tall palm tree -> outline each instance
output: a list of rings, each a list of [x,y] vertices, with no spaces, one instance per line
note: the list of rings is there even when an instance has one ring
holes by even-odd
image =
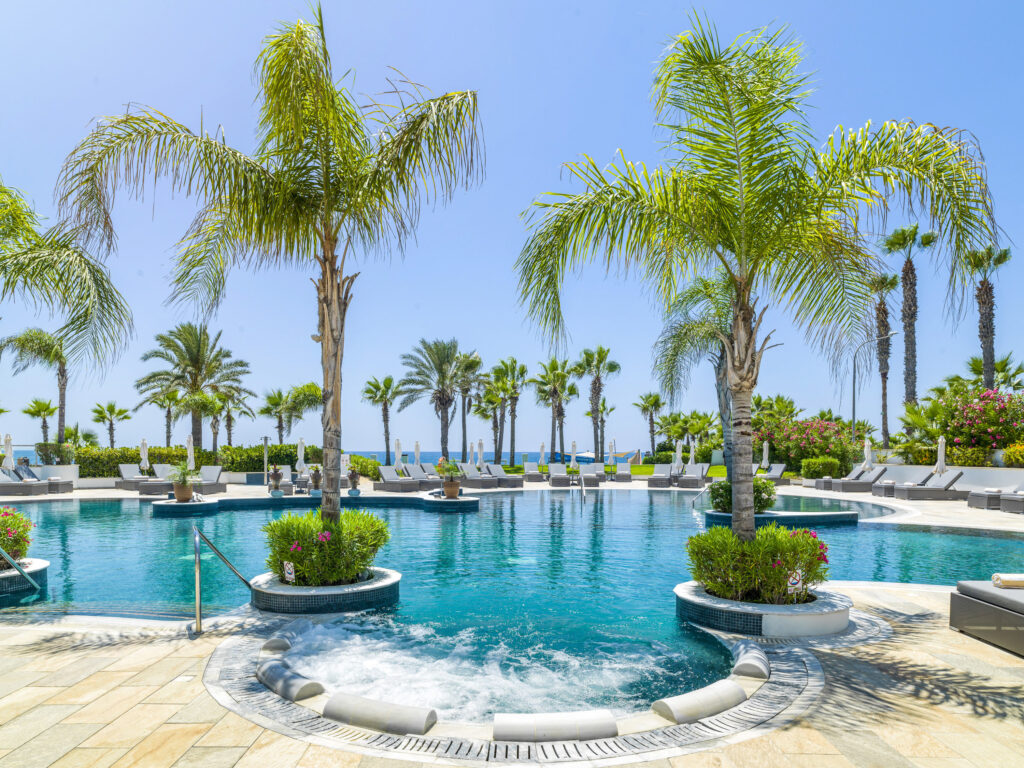
[[[478,417],[490,422],[492,433],[494,462],[501,463],[500,430],[499,421],[501,409],[505,407],[502,395],[495,389],[494,382],[490,376],[485,373],[485,377],[481,382],[481,389],[479,394],[472,403],[472,413]]]
[[[916,335],[916,321],[918,312],[916,267],[913,261],[913,248],[926,249],[934,247],[939,241],[938,233],[930,231],[919,235],[919,224],[914,224],[895,230],[883,240],[882,249],[887,255],[900,254],[904,259],[901,278],[902,286],[902,303],[901,316],[904,338],[904,403],[913,403],[917,401],[916,388],[917,358]]]
[[[494,463],[503,464],[504,439],[506,418],[511,397],[511,384],[506,376],[506,372],[503,366],[499,364],[493,368],[489,375],[489,379],[484,388],[484,396],[491,395],[497,401],[497,436],[494,454]]]
[[[993,366],[994,372],[991,386],[985,383],[984,364],[983,358],[979,356],[971,356],[967,362],[968,378],[957,375],[946,377],[945,381],[947,385],[960,384],[976,388],[980,387],[995,388],[1005,391],[1018,392],[1024,390],[1024,366],[1015,362],[1010,354],[995,360]],[[938,388],[933,388],[934,394]]]
[[[110,449],[114,449],[115,445],[115,424],[126,421],[131,418],[131,412],[127,409],[119,407],[114,401],[110,401],[106,404],[98,403],[92,408],[92,421],[96,423],[105,425],[108,432],[109,444]]]
[[[37,418],[41,420],[42,442],[48,444],[49,430],[49,426],[48,419],[57,413],[57,409],[50,400],[44,400],[36,398],[31,401],[22,411],[22,413],[32,418]]]
[[[39,217],[18,191],[5,185],[0,178],[0,300],[18,297],[37,307],[64,317],[65,322],[53,335],[64,342],[64,355],[73,360],[86,355],[103,368],[110,363],[132,335],[132,316],[128,304],[115,287],[103,262],[81,246],[79,229],[62,224],[43,230]]]
[[[994,297],[994,290],[991,279],[996,270],[1010,260],[1011,254],[1008,248],[998,249],[992,244],[985,248],[969,251],[967,259],[967,265],[972,277],[976,282],[975,296],[979,315],[978,329],[982,352],[984,386],[988,389],[995,387],[995,364],[994,341],[995,332],[994,315],[995,304]]]
[[[615,410],[615,406],[608,406],[606,398],[602,397],[598,410],[599,432],[599,439],[602,446],[606,446],[605,439],[605,430],[607,418]],[[589,418],[593,418],[592,412],[588,411],[583,414]]]
[[[290,404],[287,396],[281,388],[265,393],[263,403],[257,411],[259,415],[267,416],[275,421],[275,428],[277,432],[279,445],[282,444],[286,428],[286,423],[290,418]]]
[[[166,363],[169,367],[144,375],[135,382],[135,387],[143,397],[162,397],[172,390],[178,391],[181,400],[194,402],[196,406],[188,411],[191,419],[191,434],[196,448],[202,448],[202,423],[203,401],[197,395],[221,393],[240,395],[254,394],[242,385],[242,378],[250,372],[248,362],[233,359],[231,352],[220,345],[221,331],[211,335],[206,325],[183,323],[168,332],[156,336],[157,347],[142,354],[142,361],[158,360]]]
[[[29,328],[18,334],[0,339],[0,356],[6,351],[11,351],[15,354],[13,368],[15,375],[34,365],[38,365],[53,369],[56,374],[58,393],[56,443],[63,443],[65,439],[66,395],[69,376],[68,367],[69,363],[65,351],[65,339],[38,328]]]
[[[890,355],[891,351],[891,326],[889,320],[889,296],[899,285],[899,277],[894,274],[879,274],[869,278],[869,287],[876,298],[875,316],[876,348],[878,366],[881,382],[881,429],[882,447],[886,449],[890,448],[889,439],[887,393]]]
[[[664,408],[665,404],[659,393],[650,392],[641,395],[637,402],[632,403],[641,413],[648,422],[648,426],[652,457],[656,451],[656,431],[655,420]]]
[[[453,338],[449,340],[436,339],[430,342],[422,338],[412,352],[403,354],[400,359],[407,369],[407,373],[399,382],[402,397],[397,410],[403,410],[413,403],[425,398],[429,401],[440,421],[441,452],[445,459],[449,458],[448,442],[450,424],[459,390],[460,374],[460,360],[457,340]]]
[[[555,452],[556,438],[559,434],[558,426],[562,425],[559,453],[564,456],[564,407],[570,388],[576,388],[571,383],[570,367],[568,360],[552,357],[549,361],[540,363],[540,372],[528,381],[535,389],[538,404],[551,408],[551,440],[550,451]]]
[[[165,391],[160,389],[154,389],[144,393],[144,399],[132,410],[137,411],[146,405],[154,405],[163,411],[165,422],[165,447],[171,447],[173,424],[181,417],[180,402],[180,392],[176,389],[169,389]],[[137,381],[136,388],[140,387]]]
[[[591,378],[589,395],[590,415],[592,423],[595,456],[595,460],[603,462],[604,458],[604,447],[600,443],[600,404],[605,379],[619,372],[621,368],[619,363],[610,359],[610,350],[599,345],[596,349],[584,349],[579,359],[572,365],[572,372],[575,377],[580,378],[587,375]]]
[[[502,378],[505,384],[508,404],[509,432],[509,465],[516,465],[516,427],[518,403],[524,387],[528,384],[528,370],[526,365],[517,361],[513,356],[501,361],[496,368],[501,370]],[[499,464],[501,459],[496,459]]]
[[[466,463],[468,456],[467,418],[472,403],[472,399],[481,385],[481,374],[482,360],[475,351],[467,353],[460,353],[459,359],[458,388],[461,401],[460,410],[462,431],[461,436],[461,460]]]
[[[391,465],[390,442],[390,410],[396,399],[402,395],[402,391],[392,376],[388,375],[382,379],[372,378],[366,382],[362,392],[362,399],[380,408],[382,417],[385,449],[386,465]]]
[[[358,258],[400,252],[416,228],[423,205],[449,201],[459,187],[468,187],[482,176],[483,153],[475,91],[454,92],[427,99],[414,83],[400,82],[386,104],[362,102],[336,78],[327,47],[322,14],[317,5],[312,24],[301,20],[283,25],[266,39],[254,66],[260,101],[255,153],[250,157],[229,146],[221,134],[195,133],[157,110],[145,108],[103,119],[68,157],[57,188],[61,212],[109,250],[115,241],[109,213],[119,186],[140,198],[149,181],[165,175],[176,192],[197,193],[203,206],[182,243],[174,278],[175,294],[213,308],[224,294],[226,272],[237,265],[254,269],[299,265],[314,270],[323,383],[323,517],[337,520],[340,508],[341,395],[345,324],[357,273],[350,268]]]
[[[727,273],[732,307],[730,333],[721,336],[726,349],[726,375],[731,397],[733,441],[733,528],[743,540],[754,537],[751,399],[771,333],[760,328],[768,305],[784,306],[817,346],[834,347],[850,338],[871,304],[864,277],[876,269],[861,222],[880,219],[892,197],[924,209],[951,253],[953,292],[963,292],[962,260],[967,251],[992,240],[991,204],[979,151],[965,135],[951,129],[909,122],[888,122],[851,132],[839,128],[820,151],[803,108],[809,93],[800,46],[781,31],[759,30],[723,45],[713,28],[694,18],[695,29],[674,39],[657,66],[654,92],[660,121],[672,132],[665,147],[679,155],[655,170],[624,160],[607,168],[589,157],[566,166],[569,175],[586,187],[580,194],[557,193],[537,200],[528,219],[532,231],[517,261],[522,299],[532,317],[559,343],[566,337],[560,299],[564,277],[597,260],[605,269],[617,265],[642,276],[665,305],[671,304],[681,281],[721,269]]]

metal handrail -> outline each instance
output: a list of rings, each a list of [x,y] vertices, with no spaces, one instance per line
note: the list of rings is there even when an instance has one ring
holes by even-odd
[[[36,591],[41,591],[41,587],[1,546],[0,548],[0,554],[15,569],[33,586]]]
[[[195,564],[195,634],[202,634],[202,601],[201,578],[201,541],[205,541],[210,548],[227,567],[244,583],[246,587],[251,589],[251,585],[209,539],[197,527],[193,525],[193,533]]]
[[[691,511],[695,508],[696,501],[710,488],[711,484],[706,484],[702,490],[691,499]]]

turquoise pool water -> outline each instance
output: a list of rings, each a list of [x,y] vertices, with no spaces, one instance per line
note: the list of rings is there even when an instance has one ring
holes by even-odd
[[[401,604],[393,611],[346,620],[317,631],[298,647],[296,662],[333,686],[401,701],[430,703],[449,717],[473,720],[492,712],[607,706],[621,712],[647,706],[652,698],[700,686],[727,673],[728,656],[715,640],[676,621],[671,587],[689,578],[683,543],[690,534],[703,528],[702,509],[690,509],[690,494],[638,491],[590,492],[581,508],[578,491],[483,495],[478,513],[449,516],[402,508],[373,510],[391,524],[392,540],[380,553],[377,563],[403,572]],[[154,517],[148,503],[60,501],[17,505],[38,525],[31,554],[51,561],[48,603],[10,610],[92,611],[128,615],[190,616],[194,577],[191,528],[196,523],[247,576],[266,570],[262,525],[282,510],[238,510],[185,519]],[[833,578],[951,584],[962,578],[987,578],[993,570],[1024,571],[1024,548],[1020,539],[861,524],[820,529],[831,548]],[[207,611],[232,609],[249,599],[245,589],[212,554],[203,555],[203,592]],[[779,509],[855,509],[859,502],[780,497]]]

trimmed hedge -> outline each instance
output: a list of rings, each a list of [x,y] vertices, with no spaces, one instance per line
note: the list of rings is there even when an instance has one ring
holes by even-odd
[[[992,466],[991,455],[991,450],[985,446],[950,446],[948,450],[948,463],[957,466],[969,466],[973,467]]]
[[[84,478],[94,478],[119,477],[118,464],[137,464],[141,461],[138,447],[105,448],[91,447],[82,447],[75,450],[75,459],[79,467],[79,477]],[[187,460],[187,452],[184,446],[174,446],[170,448],[155,446],[149,448],[149,464],[179,464]],[[195,454],[196,467],[217,464],[214,454],[209,450],[196,449]]]
[[[221,465],[224,471],[233,472],[263,472],[263,446],[260,444],[252,446],[220,446],[218,451]],[[286,465],[294,468],[298,459],[297,444],[269,444],[268,449],[268,465]],[[322,452],[319,446],[306,445],[304,459],[307,465],[322,464]]]
[[[755,514],[761,514],[773,506],[776,500],[776,490],[773,482],[759,477],[753,477],[753,495],[755,510]],[[715,482],[708,486],[709,499],[713,508],[717,511],[728,514],[732,514],[732,494],[730,481],[724,480]]]
[[[817,457],[815,458],[806,458],[801,461],[801,469],[800,473],[803,478],[810,479],[818,479],[828,476],[836,478],[840,476],[840,461],[834,457]]]

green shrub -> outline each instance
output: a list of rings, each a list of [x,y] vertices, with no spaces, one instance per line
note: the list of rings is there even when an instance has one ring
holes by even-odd
[[[862,442],[853,442],[848,428],[834,421],[813,418],[803,420],[774,422],[754,432],[754,446],[760,446],[766,439],[769,443],[772,462],[781,462],[792,468],[800,466],[804,458],[833,457],[839,461],[840,467],[838,474],[849,472],[855,458],[861,454]]]
[[[910,440],[894,447],[894,453],[902,459],[906,464],[913,465],[934,465],[937,461],[937,447],[933,445],[926,445],[914,440]]]
[[[947,461],[951,464],[957,466],[991,466],[991,451],[988,447],[982,446],[950,446],[948,450]]]
[[[380,462],[374,459],[360,456],[353,454],[349,455],[351,469],[354,468],[359,474],[372,480],[380,480]]]
[[[671,464],[674,460],[674,451],[663,452],[659,451],[652,456],[646,456],[642,459],[644,464]],[[688,459],[688,452],[684,449],[682,460],[685,463]]]
[[[35,526],[26,516],[11,507],[2,506],[0,510],[0,548],[4,549],[15,561],[20,560],[26,557],[31,540],[30,532]],[[0,571],[9,569],[9,564],[4,560],[0,559]]]
[[[833,477],[840,477],[840,464],[839,460],[833,457],[815,457],[813,458],[806,458],[801,461],[801,477],[809,479],[816,479],[828,476]]]
[[[266,563],[268,568],[283,581],[285,560],[294,564],[296,586],[325,586],[352,583],[371,566],[379,549],[389,540],[389,530],[386,522],[366,511],[356,510],[343,511],[338,522],[325,521],[320,516],[320,510],[313,510],[303,515],[287,514],[264,525],[262,529],[267,535],[269,553]]]
[[[1003,457],[1003,463],[1008,467],[1024,467],[1024,443],[1016,443],[1009,446],[1004,450]]]
[[[220,446],[218,451],[221,465],[224,471],[233,472],[263,472],[263,444],[252,446]],[[295,467],[298,459],[297,444],[271,444],[267,446],[268,466],[274,465]],[[304,459],[307,465],[322,463],[322,449],[314,445],[306,445]]]
[[[119,477],[118,464],[137,464],[141,461],[138,447],[103,448],[86,446],[75,449],[75,459],[79,467],[79,476],[83,478],[110,477]],[[151,464],[179,464],[186,461],[187,451],[182,445],[169,448],[152,445],[149,449],[149,460]],[[218,463],[214,454],[209,450],[195,449],[195,463],[197,468],[204,465],[214,465]]]
[[[687,545],[692,577],[701,583],[709,594],[726,599],[769,604],[800,603],[810,599],[808,590],[824,582],[828,575],[828,547],[814,532],[807,529],[790,530],[773,522],[756,529],[755,540],[748,542],[741,542],[729,527],[715,527],[689,538]],[[802,574],[803,588],[792,594],[788,594],[788,578],[790,573],[799,570]]]
[[[753,481],[753,490],[755,510],[755,514],[762,514],[774,504],[776,499],[776,490],[773,481],[755,477]],[[709,487],[708,494],[713,508],[720,512],[731,514],[732,510],[732,502],[731,483],[726,480],[712,483]]]
[[[35,451],[40,464],[45,465],[64,465],[74,463],[75,449],[69,444],[47,443],[37,443],[35,446]]]

